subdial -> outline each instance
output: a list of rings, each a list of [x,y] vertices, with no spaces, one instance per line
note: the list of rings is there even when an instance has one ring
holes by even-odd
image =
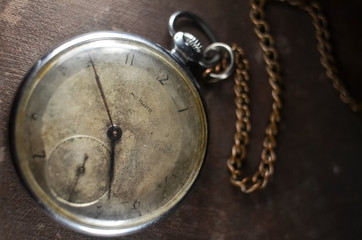
[[[66,203],[79,205],[88,205],[94,203],[104,195],[106,194],[109,189],[109,183],[110,159],[111,153],[104,143],[94,138],[87,136],[74,136],[59,143],[51,153],[48,160],[47,171],[47,177],[50,188],[57,199]]]

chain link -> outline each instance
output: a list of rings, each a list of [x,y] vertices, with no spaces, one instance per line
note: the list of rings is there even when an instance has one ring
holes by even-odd
[[[281,86],[282,84],[280,70],[280,65],[278,61],[278,55],[274,45],[274,40],[270,33],[269,26],[264,17],[263,7],[265,3],[264,1],[252,1],[251,4],[250,18],[254,25],[254,29],[259,41],[262,50],[268,76],[269,83],[271,87],[271,93],[273,101],[272,106],[272,110],[269,118],[269,122],[265,130],[265,137],[263,141],[263,148],[259,165],[258,170],[252,177],[243,177],[242,172],[242,163],[246,157],[247,153],[247,147],[251,125],[250,120],[249,99],[248,95],[249,91],[248,87],[249,75],[248,73],[249,65],[243,51],[240,47],[234,46],[233,48],[236,56],[235,61],[240,61],[236,63],[237,69],[235,75],[235,88],[234,86],[236,109],[236,124],[235,143],[232,149],[232,154],[226,163],[231,174],[230,182],[234,185],[240,187],[241,191],[246,193],[250,193],[258,189],[263,188],[267,185],[269,177],[273,174],[274,170],[273,164],[276,160],[275,148],[276,144],[275,138],[278,132],[278,124],[281,120],[280,113],[282,106],[281,97]]]
[[[258,169],[251,177],[244,177],[242,169],[243,162],[247,156],[247,146],[249,142],[249,135],[251,128],[249,102],[249,63],[242,48],[236,45],[232,47],[234,53],[236,69],[234,76],[234,90],[235,94],[236,116],[234,143],[231,153],[231,157],[227,161],[227,166],[231,174],[230,181],[232,184],[240,188],[242,192],[249,193],[253,192],[266,186],[270,177],[274,171],[273,165],[276,160],[275,147],[276,149],[276,136],[278,133],[278,125],[281,120],[281,114],[282,104],[281,100],[282,88],[281,68],[279,62],[279,58],[269,26],[265,19],[265,13],[264,8],[267,0],[251,0],[250,18],[254,26],[254,30],[257,36],[262,51],[268,77],[268,81],[271,88],[271,95],[273,100],[271,113],[269,118],[269,122],[265,130],[265,137],[263,141],[263,148]],[[326,70],[326,74],[332,81],[333,87],[339,92],[341,100],[350,106],[353,111],[362,111],[362,104],[353,99],[350,95],[339,77],[332,51],[329,41],[330,35],[327,29],[327,22],[318,3],[314,2],[297,0],[278,0],[300,8],[310,14],[315,30],[315,34],[318,41],[317,48],[321,55],[321,63]],[[220,65],[213,69],[209,69],[205,72],[205,76],[213,71],[218,72],[226,68],[228,61],[226,56]]]
[[[300,2],[295,5],[308,13],[312,17],[312,21],[315,28],[315,35],[317,39],[318,43],[317,48],[321,56],[320,60],[326,71],[326,75],[332,80],[333,87],[338,91],[341,101],[349,105],[352,111],[357,112],[362,111],[362,103],[359,102],[350,95],[340,77],[336,66],[335,59],[332,53],[332,48],[330,42],[330,34],[327,28],[327,22],[326,18],[322,12],[319,4],[315,2],[311,2],[308,4],[304,4]]]

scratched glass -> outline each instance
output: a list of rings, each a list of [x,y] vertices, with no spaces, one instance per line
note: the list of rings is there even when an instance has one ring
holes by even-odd
[[[137,230],[155,221],[171,210],[185,195],[195,180],[203,161],[206,149],[207,133],[206,120],[202,103],[190,76],[165,50],[144,40],[129,35],[112,33],[104,33],[83,36],[67,43],[49,54],[29,73],[19,91],[13,111],[11,132],[12,138],[12,149],[20,174],[34,197],[52,214],[66,224],[78,230],[99,235],[116,235]]]

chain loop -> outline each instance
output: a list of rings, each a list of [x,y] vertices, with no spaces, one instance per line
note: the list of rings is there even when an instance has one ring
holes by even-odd
[[[275,151],[276,145],[276,136],[278,133],[278,124],[281,120],[281,113],[282,105],[281,96],[282,92],[281,83],[282,85],[281,71],[278,54],[274,44],[274,40],[270,32],[269,26],[265,19],[264,8],[266,1],[258,0],[250,0],[251,5],[250,18],[254,26],[254,30],[258,38],[260,47],[261,47],[268,77],[268,81],[271,88],[271,95],[273,100],[271,113],[269,118],[269,122],[265,130],[265,137],[263,141],[263,148],[258,169],[251,177],[243,177],[242,164],[247,155],[247,146],[249,142],[249,135],[251,128],[249,102],[249,63],[245,56],[243,49],[236,45],[233,45],[232,50],[234,54],[235,61],[234,88],[236,109],[235,111],[236,117],[234,143],[231,153],[231,157],[227,161],[227,166],[230,172],[230,183],[240,188],[242,192],[247,193],[253,192],[266,186],[270,177],[274,172],[274,163],[277,159]],[[339,76],[332,53],[332,48],[329,42],[330,34],[327,29],[327,21],[320,8],[319,4],[315,2],[309,2],[298,0],[278,0],[300,8],[308,12],[312,19],[313,24],[316,30],[315,34],[318,42],[317,48],[321,55],[321,63],[326,70],[326,74],[332,81],[333,87],[339,92],[341,100],[350,106],[353,111],[362,111],[362,104],[358,102],[350,96]],[[206,70],[205,76],[213,72],[217,73],[223,71],[227,66],[230,61],[229,57],[225,56],[221,64],[212,69]]]

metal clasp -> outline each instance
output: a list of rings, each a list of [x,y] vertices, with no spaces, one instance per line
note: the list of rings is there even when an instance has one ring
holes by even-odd
[[[174,41],[174,47],[171,51],[171,53],[186,65],[190,62],[198,64],[200,68],[206,69],[215,67],[221,60],[222,56],[222,52],[226,52],[229,55],[230,63],[224,72],[219,73],[212,73],[208,75],[215,80],[211,81],[213,82],[226,79],[233,73],[234,65],[234,55],[232,49],[227,44],[218,42],[216,36],[202,19],[193,13],[186,11],[178,11],[171,15],[169,22],[169,32]],[[202,30],[211,43],[204,51],[200,40],[190,33],[184,32],[177,32],[174,26],[176,21],[181,18],[184,18],[190,20],[198,27]]]

